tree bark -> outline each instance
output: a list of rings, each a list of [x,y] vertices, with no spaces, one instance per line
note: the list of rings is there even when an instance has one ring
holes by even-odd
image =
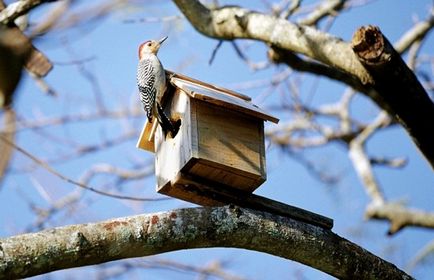
[[[413,279],[392,264],[374,255],[353,243],[325,229],[280,216],[232,206],[216,208],[191,208],[151,214],[120,218],[98,223],[67,226],[47,230],[36,233],[25,234],[0,240],[0,278],[6,279],[27,277],[61,269],[96,264],[120,259],[153,255],[165,252],[191,248],[232,247],[260,251],[302,263],[341,279]]]
[[[373,86],[387,107],[387,111],[398,120],[400,124],[404,127],[412,138],[414,142],[425,156],[434,169],[434,104],[413,72],[406,64],[384,35],[381,32],[378,27],[370,26],[359,28],[353,36],[352,44],[353,48],[359,59],[368,71],[374,80]]]

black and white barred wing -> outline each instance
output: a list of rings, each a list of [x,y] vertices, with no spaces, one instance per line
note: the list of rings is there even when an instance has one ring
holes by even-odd
[[[148,60],[144,60],[139,62],[137,74],[137,80],[140,96],[141,101],[143,104],[149,122],[152,122],[153,111],[156,94],[155,79],[152,63]]]

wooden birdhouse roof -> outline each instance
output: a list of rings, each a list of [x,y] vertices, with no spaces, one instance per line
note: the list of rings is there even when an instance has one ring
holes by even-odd
[[[166,71],[167,76],[171,78],[169,81],[171,85],[188,95],[190,98],[200,100],[208,103],[227,108],[227,109],[240,112],[264,121],[270,121],[274,123],[278,123],[279,119],[269,114],[252,103],[250,97],[240,93],[194,79],[184,75],[169,71]],[[137,147],[153,152],[154,150],[154,144],[152,132],[152,124],[147,121],[141,133]]]
[[[196,80],[180,74],[174,74],[170,81],[173,85],[179,88],[186,93],[192,98],[197,99],[233,110],[239,111],[257,118],[278,123],[279,119],[267,113],[252,103],[250,97],[233,91]]]

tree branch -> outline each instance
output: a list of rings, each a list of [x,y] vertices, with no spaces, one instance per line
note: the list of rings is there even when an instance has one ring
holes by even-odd
[[[0,0],[0,26],[3,24],[8,26],[9,30],[14,32],[14,40],[19,44],[25,44],[29,45],[30,49],[29,55],[26,58],[24,66],[31,74],[37,78],[45,77],[49,71],[53,68],[53,65],[45,55],[32,45],[30,41],[24,33],[15,25],[14,20],[19,16],[21,12],[27,13],[30,9],[36,7],[36,2],[42,2],[40,1],[18,1],[11,4],[6,7],[3,1]],[[34,5],[30,5],[32,2]]]
[[[388,232],[389,235],[394,234],[405,227],[410,226],[414,226],[426,228],[434,228],[434,213],[430,212],[426,212],[419,210],[406,208],[404,205],[397,203],[388,203],[384,204],[372,204],[367,207],[365,214],[366,218],[373,219],[386,220],[390,221],[390,228]]]
[[[407,131],[415,143],[434,169],[434,134],[431,132],[434,131],[434,104],[413,72],[407,66],[400,56],[387,39],[381,32],[378,27],[368,26],[357,30],[353,37],[352,43],[354,51],[374,79],[374,87],[387,107],[388,113],[395,117],[399,122]]]
[[[59,1],[57,0],[21,0],[8,5],[5,9],[0,12],[0,23],[6,25],[8,25],[14,22],[14,20],[23,15],[27,14],[29,11],[43,3],[54,2]]]
[[[431,8],[431,12],[429,18],[424,21],[420,22],[415,25],[404,34],[394,45],[397,52],[402,53],[406,51],[410,48],[412,44],[423,39],[430,32],[434,26],[434,8]]]
[[[391,264],[331,232],[308,224],[279,216],[231,206],[216,208],[190,208],[158,213],[121,218],[98,223],[67,226],[30,234],[21,235],[0,240],[0,275],[6,278],[21,278],[61,269],[95,264],[127,258],[153,255],[165,252],[191,248],[228,247],[242,248],[259,251],[282,257],[302,263],[341,279],[412,279],[411,277]]]
[[[152,201],[165,200],[168,198],[146,198],[142,197],[130,196],[120,194],[112,193],[100,190],[76,181],[68,177],[57,171],[46,162],[39,159],[30,153],[9,140],[6,136],[0,134],[0,140],[6,144],[12,146],[16,150],[37,164],[42,168],[66,182],[73,185],[101,195],[113,198],[120,199],[136,201]]]
[[[360,63],[355,55],[352,51],[350,45],[338,38],[322,32],[312,27],[294,24],[284,19],[273,16],[251,11],[240,7],[228,6],[213,10],[209,9],[196,0],[173,0],[178,7],[190,22],[196,30],[206,36],[218,39],[229,40],[241,38],[252,39],[264,42],[276,47],[304,55],[356,77],[364,84],[369,84],[372,80],[369,74]]]
[[[313,61],[309,61],[301,58],[292,52],[279,48],[275,47],[271,47],[268,52],[268,58],[275,63],[282,63],[286,64],[293,69],[297,71],[303,72],[307,72],[318,75],[326,77],[336,81],[342,82],[352,87],[352,88],[369,96],[375,100],[376,96],[371,93],[375,93],[372,88],[366,85],[362,84],[358,78],[343,71],[339,71],[324,64]]]
[[[327,16],[332,15],[332,16],[337,14],[339,10],[341,10],[345,4],[345,0],[331,0],[327,1],[324,1],[316,7],[312,13],[311,13],[306,17],[299,21],[299,24],[304,25],[313,25],[317,24],[320,20]]]
[[[383,205],[385,201],[383,192],[376,177],[375,177],[371,163],[366,152],[366,147],[365,149],[366,142],[373,134],[376,130],[383,126],[387,126],[390,122],[390,117],[385,111],[381,111],[380,113],[374,121],[360,132],[357,136],[349,142],[349,156],[352,162],[354,168],[363,184],[368,195],[372,201],[372,205]]]

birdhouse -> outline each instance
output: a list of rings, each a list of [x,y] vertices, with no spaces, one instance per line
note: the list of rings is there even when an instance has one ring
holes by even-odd
[[[174,122],[180,123],[179,130],[175,136],[165,135],[155,119],[152,123],[146,122],[137,145],[139,148],[155,153],[155,168],[158,192],[164,194],[201,205],[213,206],[223,204],[215,196],[222,189],[228,192],[243,193],[251,193],[261,185],[266,179],[266,170],[264,136],[264,121],[278,122],[279,120],[252,104],[249,97],[233,91],[212,85],[178,74],[167,71],[168,83],[168,88],[164,96],[162,105],[166,114]]]

